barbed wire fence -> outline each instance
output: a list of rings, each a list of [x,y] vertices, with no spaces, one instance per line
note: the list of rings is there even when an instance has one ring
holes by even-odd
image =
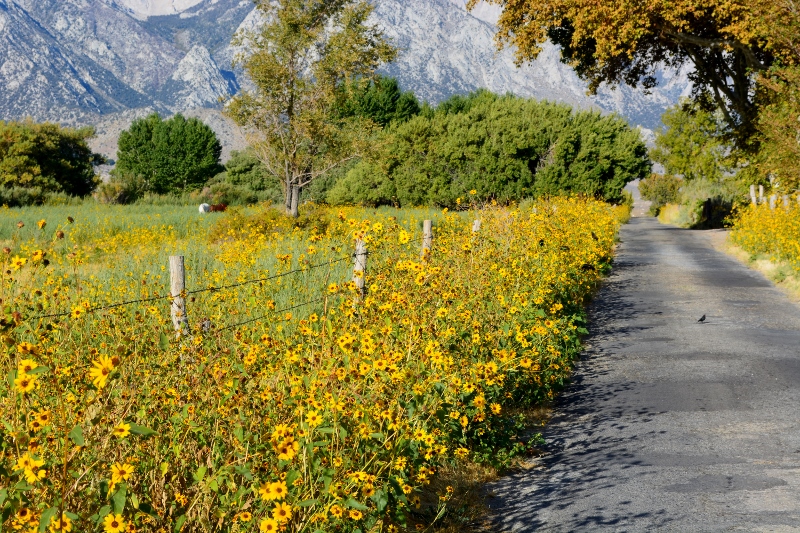
[[[223,285],[186,290],[185,283],[184,256],[170,256],[170,290],[168,294],[135,299],[78,309],[78,314],[90,314],[136,304],[150,303],[162,300],[171,300],[170,313],[175,330],[180,335],[189,333],[186,297],[207,293],[213,293],[258,283],[260,284],[291,276],[307,273],[328,266],[330,279],[330,268],[334,265],[350,260],[354,262],[352,281],[356,286],[356,300],[363,298],[366,293],[366,276],[367,258],[371,256],[382,256],[386,257],[388,253],[415,243],[421,243],[420,260],[427,261],[432,250],[433,236],[431,220],[424,220],[422,235],[416,238],[408,238],[397,244],[382,247],[375,251],[368,251],[366,242],[357,238],[355,249],[353,253],[318,263],[306,265],[283,272]],[[323,302],[330,296],[326,295],[306,301],[277,308],[273,307],[261,315],[236,323],[214,328],[214,331],[225,331],[263,320],[271,316]],[[39,315],[26,319],[31,321],[62,318],[76,314],[76,310]],[[473,235],[480,231],[480,220],[476,219],[472,227]],[[205,318],[201,328],[207,332],[212,329],[212,325]],[[328,290],[326,285],[322,290]]]

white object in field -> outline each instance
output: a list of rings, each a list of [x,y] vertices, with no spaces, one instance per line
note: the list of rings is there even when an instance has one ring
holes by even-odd
[[[206,213],[210,212],[210,205],[206,203],[202,203],[204,204],[200,204],[199,208],[199,212],[202,213]]]

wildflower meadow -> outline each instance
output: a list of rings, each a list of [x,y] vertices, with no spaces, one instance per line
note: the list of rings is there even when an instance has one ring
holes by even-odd
[[[297,222],[256,207],[203,216],[188,208],[170,214],[131,206],[108,211],[89,206],[0,211],[3,238],[0,412],[0,530],[32,532],[267,532],[402,531],[428,528],[447,512],[453,488],[437,481],[441,470],[477,462],[501,466],[531,447],[523,410],[551,400],[568,379],[586,327],[584,306],[610,266],[616,233],[628,210],[589,199],[563,197],[526,202],[519,207],[475,206],[456,211],[310,207]],[[171,314],[169,259],[182,254],[186,265],[185,330],[176,332]],[[353,275],[355,241],[365,245],[365,273]],[[422,219],[433,221],[431,248],[423,249]]]
[[[753,256],[764,256],[775,262],[786,262],[795,272],[800,272],[800,206],[793,202],[782,203],[772,210],[767,204],[741,206],[733,218],[733,224],[730,237],[732,242],[740,247]]]

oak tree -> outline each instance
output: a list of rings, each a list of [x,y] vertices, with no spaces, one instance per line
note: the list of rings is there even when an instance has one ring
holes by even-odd
[[[572,65],[580,76],[587,80],[591,91],[596,91],[601,83],[639,85],[649,89],[657,84],[656,69],[663,65],[678,68],[686,64],[694,66],[689,76],[694,84],[695,98],[709,108],[719,108],[739,141],[745,141],[753,134],[757,113],[756,73],[765,71],[778,60],[784,60],[797,37],[797,27],[780,21],[798,20],[793,0],[485,0],[503,7],[498,24],[497,43],[516,46],[516,59],[520,63],[535,59],[547,39],[562,47],[562,58]],[[782,33],[775,30],[778,23],[788,30]]]

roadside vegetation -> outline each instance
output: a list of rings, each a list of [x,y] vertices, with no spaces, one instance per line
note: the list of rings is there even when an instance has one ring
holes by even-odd
[[[122,206],[114,228],[106,230],[80,208],[67,217],[59,206],[58,218],[37,219],[42,212],[26,212],[7,242],[14,252],[3,254],[2,374],[8,385],[0,390],[0,448],[0,503],[4,525],[13,530],[102,531],[399,531],[459,520],[469,515],[457,473],[504,465],[540,442],[528,431],[523,409],[550,400],[567,381],[585,330],[584,305],[610,264],[616,231],[627,210],[594,200],[559,198],[529,202],[521,208],[473,205],[461,212],[309,207],[298,219],[259,209],[227,213],[208,226],[211,217],[180,212],[163,218]],[[189,333],[176,338],[170,314],[168,256],[177,253],[186,256]],[[360,296],[353,281],[353,243],[358,237],[369,247],[366,293]],[[421,218],[433,219],[435,236],[431,251],[420,256]],[[102,310],[103,305],[156,297],[152,300]],[[5,209],[4,224],[22,213]]]

